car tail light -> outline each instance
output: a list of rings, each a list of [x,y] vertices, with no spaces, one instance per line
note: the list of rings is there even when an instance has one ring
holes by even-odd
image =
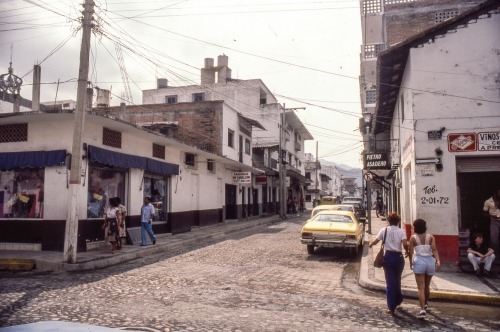
[[[356,238],[355,235],[346,235],[346,239],[353,239],[354,240]]]
[[[302,238],[311,238],[313,237],[312,233],[308,232],[304,232],[303,234],[302,232]]]

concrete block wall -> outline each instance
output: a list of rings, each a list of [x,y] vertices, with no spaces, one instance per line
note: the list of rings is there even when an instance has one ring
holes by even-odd
[[[385,5],[384,10],[386,29],[386,34],[387,47],[400,42],[436,25],[435,22],[435,14],[439,12],[444,12],[457,10],[459,14],[470,9],[483,2],[485,0],[442,0],[438,1],[432,0],[420,0],[415,2]]]

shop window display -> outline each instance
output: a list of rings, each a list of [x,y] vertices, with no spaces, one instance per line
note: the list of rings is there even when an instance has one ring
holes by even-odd
[[[125,201],[125,171],[108,168],[109,167],[91,165],[89,169],[89,176],[87,206],[87,218],[103,218],[106,210],[109,198],[115,197],[119,197],[121,201]]]
[[[167,193],[167,180],[163,178],[159,177],[149,176],[144,176],[144,197],[151,197],[151,202],[155,209],[155,214],[153,218],[154,221],[166,221],[167,219],[166,197]]]
[[[44,169],[21,169],[17,170],[4,171],[0,172],[0,217],[7,218],[43,218],[44,200]]]

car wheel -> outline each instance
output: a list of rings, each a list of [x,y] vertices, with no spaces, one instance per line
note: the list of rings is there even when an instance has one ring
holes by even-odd
[[[307,245],[307,250],[308,254],[314,254],[314,247],[315,249],[314,245]]]

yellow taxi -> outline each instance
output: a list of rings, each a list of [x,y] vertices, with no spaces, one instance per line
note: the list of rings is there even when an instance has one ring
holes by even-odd
[[[318,213],[323,211],[332,210],[341,210],[340,206],[338,205],[318,205],[311,211],[311,215],[310,218],[312,218]]]
[[[307,252],[314,255],[315,247],[338,248],[347,248],[353,252],[358,253],[362,245],[364,238],[364,223],[357,219],[354,212],[350,211],[332,210],[326,210],[317,213],[315,216],[308,220],[301,230],[301,242],[307,246]]]

